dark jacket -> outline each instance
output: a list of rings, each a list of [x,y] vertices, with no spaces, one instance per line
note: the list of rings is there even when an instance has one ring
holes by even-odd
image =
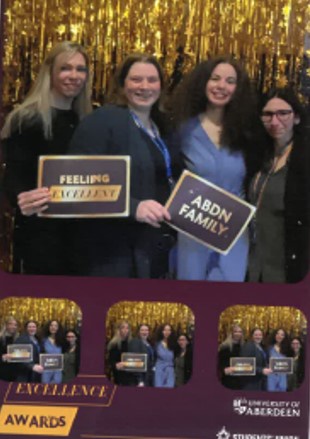
[[[15,344],[28,344],[32,345],[33,349],[33,358],[31,362],[19,363],[18,362],[17,382],[41,382],[41,374],[33,371],[33,366],[40,363],[39,358],[40,360],[40,355],[43,351],[43,347],[40,341],[37,339],[38,343],[34,343],[31,339],[28,334],[24,334],[16,339]]]
[[[309,146],[310,138],[309,131],[303,138],[295,142],[289,159],[287,179],[286,178],[285,199],[285,265],[287,282],[296,282],[302,280],[309,270],[310,232],[310,150]]]
[[[240,378],[241,385],[243,389],[252,390],[266,390],[266,377],[263,373],[263,369],[267,367],[267,354],[263,348],[264,347],[258,348],[254,342],[251,341],[242,346],[241,353],[241,357],[254,357],[256,360],[256,376],[244,376]]]
[[[123,277],[161,277],[167,271],[168,251],[171,245],[171,239],[168,228],[164,226],[158,230],[146,224],[138,223],[135,219],[136,210],[140,201],[152,199],[164,204],[170,194],[170,189],[166,173],[165,163],[162,155],[150,139],[134,122],[127,108],[109,105],[98,109],[83,120],[76,131],[71,143],[69,153],[73,154],[90,155],[129,155],[131,159],[130,172],[130,218],[122,219],[89,220],[80,222],[81,226],[78,237],[80,243],[83,247],[77,252],[85,257],[78,269],[82,274]]]

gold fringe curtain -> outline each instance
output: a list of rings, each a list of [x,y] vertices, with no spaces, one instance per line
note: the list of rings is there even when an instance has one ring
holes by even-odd
[[[173,73],[178,69],[183,73],[190,69],[196,62],[211,55],[222,54],[232,54],[241,59],[252,77],[259,85],[261,90],[272,84],[284,85],[288,82],[299,83],[302,66],[305,34],[309,29],[310,6],[308,0],[138,0],[6,0],[4,40],[4,80],[3,91],[4,103],[9,105],[21,99],[35,76],[46,51],[57,41],[65,39],[73,39],[81,42],[87,46],[91,57],[94,76],[94,100],[102,101],[107,83],[116,66],[126,54],[138,50],[153,53],[161,60],[168,77],[173,77]]]
[[[25,322],[30,319],[37,321],[39,325],[43,325],[48,321],[52,319],[56,319],[66,328],[78,328],[81,326],[82,318],[82,312],[75,302],[65,299],[46,299],[26,297],[23,298],[12,297],[0,300],[0,329],[4,326],[6,319],[10,316],[14,316],[19,323],[21,332]]]
[[[190,326],[194,327],[194,316],[190,308],[183,304],[179,303],[153,302],[130,302],[124,301],[114,305],[108,310],[106,321],[106,335],[108,340],[113,337],[115,325],[120,321],[124,320],[128,321],[134,334],[140,324],[144,323],[149,325],[152,333],[161,325],[166,323],[171,325],[177,332],[187,332],[189,327]]]
[[[307,321],[303,313],[299,310],[293,307],[271,306],[237,305],[228,308],[221,314],[219,324],[219,343],[223,342],[229,332],[232,325],[237,324],[241,326],[247,339],[250,337],[250,333],[253,328],[258,327],[264,331],[264,334],[267,334],[278,328],[283,328],[286,332],[292,336],[300,336],[304,338],[307,332]]]

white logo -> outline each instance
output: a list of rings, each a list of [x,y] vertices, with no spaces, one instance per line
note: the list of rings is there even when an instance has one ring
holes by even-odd
[[[226,429],[224,425],[222,428],[216,435],[218,439],[228,439],[230,438],[230,434]]]
[[[246,412],[247,408],[247,400],[244,398],[240,398],[238,399],[234,399],[233,404],[234,411],[240,415],[244,414]]]

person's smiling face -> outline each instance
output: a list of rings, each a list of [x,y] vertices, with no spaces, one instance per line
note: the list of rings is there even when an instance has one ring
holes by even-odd
[[[234,94],[237,87],[237,73],[235,69],[231,64],[227,63],[219,63],[214,69],[209,79],[206,84],[206,96],[208,101],[208,105],[215,107],[225,107],[231,100]]]
[[[159,99],[161,91],[161,83],[159,73],[157,69],[153,64],[145,62],[135,62],[130,68],[124,82],[124,93],[127,99],[128,104],[133,110],[142,111],[150,111],[155,102]]]
[[[78,52],[69,57],[67,53],[60,53],[56,58],[52,69],[51,88],[53,94],[59,97],[71,100],[79,95],[85,85],[87,79],[88,71],[85,58],[81,53]]]

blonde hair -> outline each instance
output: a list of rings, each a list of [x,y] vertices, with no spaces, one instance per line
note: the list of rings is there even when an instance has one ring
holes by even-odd
[[[108,344],[107,349],[109,352],[113,347],[117,346],[119,349],[121,346],[121,344],[122,340],[120,332],[122,327],[125,325],[127,325],[129,329],[127,340],[131,340],[132,336],[131,335],[131,328],[129,323],[125,320],[123,320],[116,325],[114,335],[113,337]]]
[[[78,43],[67,41],[63,41],[52,48],[44,60],[40,68],[37,78],[32,86],[23,103],[21,104],[9,114],[7,118],[1,133],[1,138],[6,138],[11,135],[13,128],[13,121],[17,120],[20,131],[23,120],[29,120],[39,114],[43,124],[44,137],[49,139],[52,135],[52,123],[51,84],[52,72],[57,56],[63,53],[67,53],[68,59],[79,52],[84,58],[88,69],[89,67],[89,58],[84,48]],[[90,98],[91,94],[91,79],[88,71],[85,85],[79,95],[75,97],[72,104],[72,108],[76,111],[80,119],[92,110],[91,102]]]
[[[9,316],[5,321],[5,322],[0,332],[0,340],[8,335],[9,335],[7,331],[7,327],[9,323],[13,321],[16,322],[16,323],[18,327],[18,322],[16,318],[12,316]],[[13,336],[14,341],[18,336],[19,335],[18,331],[18,329],[14,335]]]
[[[240,345],[243,345],[244,343],[244,339],[243,330],[240,325],[236,324],[233,324],[230,329],[230,332],[227,337],[219,347],[219,350],[228,347],[230,351],[232,351],[234,342],[233,337],[233,333],[235,329],[241,329],[242,333],[242,336],[240,340]]]

